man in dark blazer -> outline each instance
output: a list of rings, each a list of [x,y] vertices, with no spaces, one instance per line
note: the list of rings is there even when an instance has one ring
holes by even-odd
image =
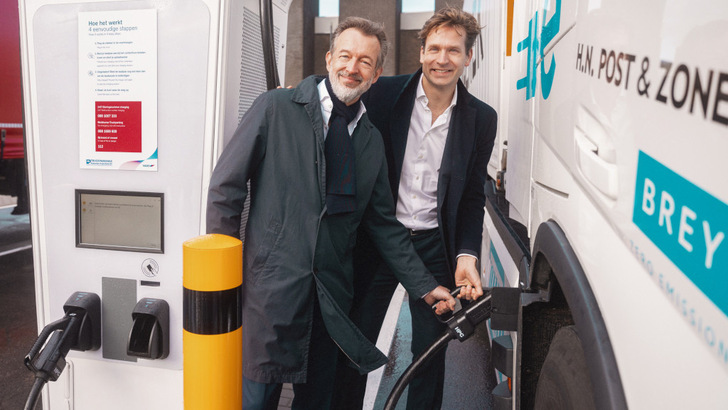
[[[248,191],[246,184],[250,180],[250,205],[243,254],[242,319],[243,327],[243,409],[276,409],[282,383],[293,383],[294,396],[293,409],[329,409],[339,350],[362,374],[383,365],[387,359],[356,328],[347,317],[353,295],[352,253],[359,228],[366,231],[408,290],[432,305],[438,298],[454,308],[455,302],[446,288],[439,286],[416,255],[407,232],[395,218],[381,136],[369,121],[359,97],[380,76],[386,50],[386,40],[381,26],[365,19],[350,18],[339,24],[326,58],[329,75],[326,79],[308,77],[295,89],[279,89],[262,94],[245,115],[233,138],[222,154],[211,178],[207,206],[207,231],[240,238],[241,215]]]
[[[396,203],[397,218],[409,231],[415,249],[440,284],[447,287],[463,286],[462,297],[475,300],[483,294],[476,264],[480,252],[485,201],[484,186],[488,163],[494,143],[498,116],[491,107],[469,94],[459,78],[472,59],[472,46],[481,29],[475,18],[459,9],[448,7],[437,12],[427,21],[419,34],[422,44],[420,59],[423,67],[412,75],[383,77],[362,97],[372,121],[382,134],[385,144],[392,194]],[[375,343],[390,300],[398,281],[362,234],[355,252],[355,286],[366,290],[357,291],[350,317],[371,341]],[[441,408],[445,353],[444,349],[410,382],[407,409]],[[415,358],[437,339],[446,329],[425,306],[410,294],[410,308],[412,315],[412,352]],[[338,370],[334,409],[361,409],[367,379],[348,370],[342,362]],[[370,274],[373,270],[377,272],[372,281]]]

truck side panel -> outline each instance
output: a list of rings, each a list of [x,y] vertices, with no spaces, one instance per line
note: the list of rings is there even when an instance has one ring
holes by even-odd
[[[505,195],[512,218],[526,226],[532,245],[540,226],[554,222],[564,233],[568,247],[573,249],[598,304],[615,357],[629,408],[725,408],[728,404],[728,260],[728,186],[724,181],[728,166],[721,154],[728,151],[728,51],[723,45],[728,43],[728,5],[710,1],[688,2],[606,0],[599,2],[549,0],[528,2],[466,2],[465,8],[481,13],[481,21],[489,21],[488,12],[507,16],[513,6],[513,23],[483,28],[484,39],[492,29],[510,30],[501,36],[512,36],[512,50],[485,50],[504,57],[498,66],[488,65],[480,71],[496,71],[501,74],[488,82],[502,91],[496,102],[492,93],[475,94],[496,108],[503,123],[499,124],[499,148],[507,153],[507,161],[497,171],[505,171]],[[541,284],[530,279],[524,286],[549,292],[565,279],[552,271]],[[485,262],[486,284],[493,269]],[[539,268],[534,260],[531,275]],[[509,256],[498,252],[500,261]]]

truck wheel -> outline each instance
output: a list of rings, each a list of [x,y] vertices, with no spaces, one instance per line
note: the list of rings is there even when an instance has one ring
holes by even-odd
[[[535,410],[542,410],[557,409],[562,410],[582,410],[595,409],[592,387],[580,338],[574,326],[566,326],[557,331],[551,343],[540,373],[535,396]]]

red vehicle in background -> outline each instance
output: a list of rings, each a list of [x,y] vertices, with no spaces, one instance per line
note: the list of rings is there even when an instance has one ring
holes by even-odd
[[[28,202],[27,181],[24,154],[22,116],[22,99],[19,34],[18,2],[11,0],[0,0],[0,66],[0,195],[8,195],[17,197],[17,204],[12,214],[27,214],[29,209]]]

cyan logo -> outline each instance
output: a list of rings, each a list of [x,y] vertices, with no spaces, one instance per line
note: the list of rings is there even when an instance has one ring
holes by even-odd
[[[527,56],[526,69],[526,76],[516,81],[516,89],[526,89],[526,100],[533,98],[536,92],[538,71],[540,65],[541,91],[544,99],[548,99],[553,83],[556,66],[555,56],[552,55],[547,71],[546,68],[547,60],[545,56],[545,52],[560,30],[561,0],[555,0],[553,15],[547,20],[547,10],[543,9],[540,14],[536,12],[528,24],[528,36],[517,44],[517,52],[525,52]],[[545,0],[544,7],[548,4]]]
[[[638,161],[633,214],[633,221],[646,236],[710,299],[726,314],[728,313],[728,246],[724,240],[728,227],[728,205],[668,168],[640,150]]]

